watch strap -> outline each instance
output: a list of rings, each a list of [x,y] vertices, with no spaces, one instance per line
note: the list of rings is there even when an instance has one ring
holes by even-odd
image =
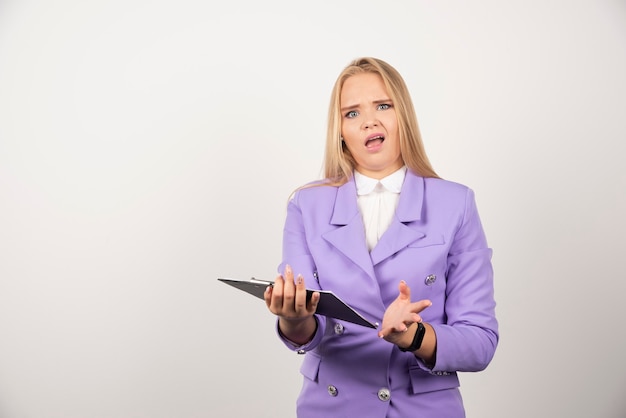
[[[407,352],[414,352],[420,348],[425,334],[426,329],[422,322],[418,322],[416,331],[411,344],[405,348],[398,346],[400,351]]]

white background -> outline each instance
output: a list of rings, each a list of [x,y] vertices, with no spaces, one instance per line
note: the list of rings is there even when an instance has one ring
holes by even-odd
[[[623,417],[626,413],[626,344],[624,334],[626,179],[622,154],[626,137],[626,4],[623,0],[469,1],[294,1],[108,0],[5,0],[0,2],[0,418],[292,417],[301,379],[298,369],[301,358],[281,346],[273,332],[274,319],[261,302],[215,280],[219,277],[274,279],[279,259],[287,197],[294,188],[320,176],[328,100],[335,77],[351,59],[365,54],[385,59],[402,73],[412,93],[428,153],[440,176],[473,187],[493,255],[501,342],[491,366],[482,373],[460,375],[468,417]]]

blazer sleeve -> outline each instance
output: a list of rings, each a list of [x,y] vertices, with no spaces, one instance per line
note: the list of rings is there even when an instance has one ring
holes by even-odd
[[[304,221],[301,209],[298,204],[299,192],[296,195],[288,204],[287,213],[283,234],[283,250],[282,261],[278,268],[279,274],[283,274],[286,264],[290,265],[295,275],[301,274],[304,278],[307,289],[319,290],[319,285],[315,279],[316,267],[308,246]],[[288,340],[284,338],[278,330],[278,320],[276,324],[276,330],[279,337],[285,344],[289,348],[295,351],[308,351],[316,347],[321,341],[325,331],[326,325],[326,317],[316,314],[315,318],[318,324],[316,332],[311,341],[302,346],[296,346]]]
[[[453,237],[447,260],[445,315],[447,319],[446,324],[431,324],[437,336],[437,346],[436,361],[433,371],[480,371],[487,367],[494,355],[499,338],[498,325],[495,314],[493,271],[491,261],[492,251],[488,246],[477,210],[474,195],[471,189],[467,189],[463,217]]]

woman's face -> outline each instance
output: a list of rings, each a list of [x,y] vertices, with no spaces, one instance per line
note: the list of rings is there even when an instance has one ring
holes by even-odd
[[[348,149],[356,161],[356,170],[365,175],[373,178],[380,179],[392,173],[404,165],[401,156],[397,121],[395,108],[387,92],[381,77],[377,74],[371,73],[363,73],[349,77],[343,84],[340,95],[340,103],[342,118],[341,128],[342,136]]]

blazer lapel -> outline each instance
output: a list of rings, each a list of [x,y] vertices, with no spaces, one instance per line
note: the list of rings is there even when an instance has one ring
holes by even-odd
[[[356,192],[356,187],[353,177],[348,182],[338,188],[331,221],[337,228],[323,234],[323,238],[367,273],[370,277],[375,278],[372,262],[365,243],[365,233],[362,219],[357,205]]]
[[[375,265],[396,253],[411,243],[425,236],[425,234],[417,229],[410,223],[421,220],[424,195],[424,182],[423,178],[415,175],[411,171],[407,170],[396,212],[392,222],[375,247],[371,250],[371,262]]]

